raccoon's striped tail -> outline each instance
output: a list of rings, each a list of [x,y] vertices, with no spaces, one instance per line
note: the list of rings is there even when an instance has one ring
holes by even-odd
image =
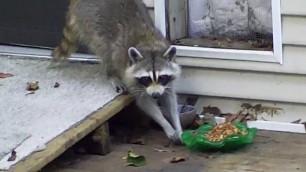
[[[71,14],[67,13],[65,27],[64,25],[63,34],[63,38],[61,41],[60,45],[59,45],[53,50],[51,55],[53,58],[53,60],[61,60],[69,58],[73,52],[74,53],[77,49],[78,45],[78,40],[76,35],[73,31],[73,28],[75,24],[75,19]]]

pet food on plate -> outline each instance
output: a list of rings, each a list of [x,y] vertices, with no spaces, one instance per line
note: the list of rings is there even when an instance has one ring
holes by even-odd
[[[244,135],[248,134],[246,132],[239,129],[235,126],[230,123],[221,123],[223,124],[216,125],[212,130],[208,132],[205,136],[209,141],[216,142],[224,140],[225,138],[229,136],[241,134]]]

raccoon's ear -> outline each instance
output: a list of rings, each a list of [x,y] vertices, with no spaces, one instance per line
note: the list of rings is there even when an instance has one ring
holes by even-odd
[[[128,53],[129,57],[133,63],[135,63],[143,58],[143,57],[138,50],[134,47],[130,47],[128,50]]]
[[[168,50],[164,53],[163,57],[169,60],[169,61],[173,61],[175,59],[176,55],[176,48],[175,47],[172,47],[168,48]]]

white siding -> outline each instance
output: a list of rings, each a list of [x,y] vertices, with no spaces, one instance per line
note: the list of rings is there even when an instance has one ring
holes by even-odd
[[[297,45],[301,45],[305,46],[306,44],[306,16],[283,16],[282,19],[283,40],[283,44]],[[304,8],[306,8],[306,3],[305,6]]]
[[[282,14],[287,15],[297,15],[306,16],[306,1],[304,0],[281,0],[281,8]]]
[[[221,70],[197,68],[184,68],[182,76],[176,83],[177,90],[179,93],[192,94],[196,94],[208,96],[224,97],[237,98],[261,100],[277,101],[297,103],[306,103],[306,77],[301,75],[282,75],[275,73],[264,73],[254,72]]]

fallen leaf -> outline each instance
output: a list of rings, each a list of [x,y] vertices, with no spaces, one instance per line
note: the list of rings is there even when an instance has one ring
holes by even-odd
[[[263,117],[261,117],[261,120],[265,121],[269,121]]]
[[[173,156],[170,161],[170,163],[175,163],[182,162],[187,160],[187,158],[183,156]]]
[[[39,89],[39,85],[37,84],[40,82],[37,81],[35,82],[28,82],[27,85],[27,90],[30,91],[34,91],[38,89]]]
[[[127,159],[127,156],[125,156],[120,159],[125,160]]]
[[[246,121],[256,121],[257,120],[255,116],[253,115],[248,114],[245,118]]]
[[[125,165],[129,166],[133,166],[138,167],[146,165],[146,158],[144,156],[140,155],[138,155],[130,151],[128,153],[127,160],[127,164]]]
[[[260,110],[262,107],[262,105],[260,104],[256,104],[254,107],[254,108],[256,111],[260,111]]]
[[[252,104],[246,103],[242,103],[241,106],[243,108],[248,109],[254,106],[250,105]]]
[[[154,149],[154,151],[159,152],[170,152],[168,150],[158,149]]]
[[[168,140],[167,143],[164,144],[164,147],[173,147],[174,146],[174,142],[170,140]]]
[[[215,152],[217,153],[207,154],[209,155],[205,154],[204,157],[208,159],[217,158],[217,157],[222,155],[223,154],[219,152]]]
[[[11,155],[8,159],[7,161],[15,161],[15,160],[17,156],[17,154],[15,150],[14,149],[11,153]]]
[[[235,120],[241,113],[241,112],[236,113],[238,114],[233,114],[229,116],[228,115],[225,119],[226,122],[231,122]]]
[[[243,114],[239,114],[233,121],[230,122],[235,123],[246,121],[245,120],[245,119],[247,115]]]
[[[25,96],[32,94],[36,94],[34,93],[36,92],[32,91],[30,92],[24,95],[27,95]]]
[[[299,124],[301,121],[301,119],[297,120],[290,123]]]
[[[58,88],[60,85],[57,81],[56,83],[55,81],[54,88]]]
[[[228,42],[232,42],[232,40],[230,38],[226,37],[226,41]]]
[[[132,144],[145,145],[146,141],[145,142],[145,138],[140,138],[136,139],[132,139],[130,142]]]
[[[0,78],[2,79],[14,76],[13,74],[7,73],[1,73],[0,71]]]
[[[210,113],[208,114],[212,114],[216,116],[220,116],[221,115],[221,111],[218,107],[214,107],[208,106],[207,107],[203,107],[203,110],[201,114],[206,115],[204,114]]]

